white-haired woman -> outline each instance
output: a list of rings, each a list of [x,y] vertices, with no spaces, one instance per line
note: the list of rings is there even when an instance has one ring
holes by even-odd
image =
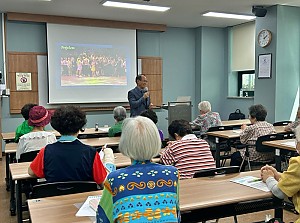
[[[286,126],[285,126],[284,130],[287,131],[291,131],[295,132],[295,129],[298,128],[296,127],[300,125],[300,107],[298,107],[297,113],[296,120],[290,123]]]
[[[122,127],[123,121],[126,117],[126,110],[125,108],[121,106],[118,106],[114,108],[113,113],[115,121],[115,125],[110,128],[108,132],[108,136],[111,137],[118,135],[121,135],[122,131]]]
[[[209,101],[203,101],[198,104],[199,113],[200,113],[197,117],[192,123],[193,126],[201,128],[200,129],[200,135],[202,135],[206,133],[210,127],[212,127],[221,126],[222,124],[220,116],[218,112],[212,112],[211,109],[211,105]]]
[[[295,209],[299,214],[300,210],[300,192],[299,188],[300,182],[300,156],[290,158],[288,169],[282,173],[277,172],[275,168],[267,165],[261,168],[261,177],[265,183],[266,182],[267,186],[275,196],[281,199],[285,197],[292,197],[292,199]],[[295,129],[296,137],[296,150],[300,155],[300,125]],[[295,223],[300,223],[300,219],[299,217]]]
[[[98,207],[97,216],[97,223],[103,223],[112,222],[116,223],[123,222],[149,222],[154,219],[158,222],[179,222],[178,183],[178,172],[176,168],[172,166],[166,166],[150,162],[151,159],[159,154],[161,146],[160,137],[156,126],[151,120],[145,117],[137,116],[139,117],[125,119],[123,125],[123,132],[121,136],[119,147],[120,152],[132,160],[132,166],[114,171],[109,174],[104,184],[104,190]]]

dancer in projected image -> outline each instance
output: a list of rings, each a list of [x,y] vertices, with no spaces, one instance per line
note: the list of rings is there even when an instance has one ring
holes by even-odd
[[[67,51],[65,47],[62,47],[61,54],[61,86],[88,85],[127,85],[126,68],[126,53],[123,49],[109,48],[97,48],[91,49],[90,47],[82,46],[75,46],[67,49]]]
[[[76,65],[77,63],[76,77],[81,77],[82,73],[82,65],[83,67],[82,61],[80,57],[78,57],[77,60]]]

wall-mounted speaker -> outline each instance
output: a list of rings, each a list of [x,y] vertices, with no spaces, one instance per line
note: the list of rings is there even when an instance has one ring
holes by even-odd
[[[267,9],[266,9],[262,6],[252,6],[252,12],[255,16],[260,17],[264,17],[266,15],[267,11]]]

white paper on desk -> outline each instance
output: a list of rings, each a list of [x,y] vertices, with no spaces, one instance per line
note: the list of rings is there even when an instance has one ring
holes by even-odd
[[[296,147],[296,142],[294,141],[290,141],[281,143],[283,145],[289,146]]]
[[[101,195],[97,195],[99,196],[88,196],[86,200],[80,208],[76,214],[77,217],[81,216],[94,217],[96,216],[96,212],[91,208],[89,204],[90,200],[95,199],[97,199],[99,204],[99,202],[101,197]]]
[[[270,191],[267,186],[263,181],[255,181],[260,179],[261,178],[250,176],[246,176],[244,177],[238,178],[230,180],[232,182],[236,183],[253,188],[266,192],[268,192]]]
[[[100,159],[103,160],[104,154],[104,153],[102,149],[99,153]]]
[[[236,130],[233,130],[233,133],[238,133],[239,134],[243,131],[240,129]]]
[[[108,132],[110,127],[99,127],[98,129],[101,131],[106,132]]]

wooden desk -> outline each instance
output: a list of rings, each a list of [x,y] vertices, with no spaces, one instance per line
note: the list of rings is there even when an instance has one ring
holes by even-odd
[[[222,126],[228,126],[239,127],[244,124],[248,125],[252,124],[251,123],[249,119],[241,119],[239,120],[234,120],[222,121]]]
[[[25,162],[21,163],[13,163],[9,164],[10,173],[11,177],[10,185],[11,195],[11,200],[10,211],[13,213],[17,212],[17,218],[19,223],[23,222],[22,221],[22,197],[21,190],[22,180],[25,180],[35,178],[28,174],[28,166],[29,168],[31,162]],[[121,168],[132,165],[131,164],[131,160],[127,157],[120,153],[115,153],[115,164],[117,168]],[[14,193],[15,189],[14,187],[15,183],[15,181],[17,182],[16,187],[16,203],[15,200]],[[159,162],[159,158],[155,158],[154,157],[153,162]]]
[[[12,163],[15,156],[17,145],[17,143],[6,143],[5,146],[5,155],[6,163],[5,167],[6,175],[5,179],[6,183],[6,190],[9,191],[10,189],[10,179],[9,164]]]
[[[120,139],[120,137],[103,137],[101,138],[96,138],[80,139],[81,142],[87,145],[89,145],[93,147],[100,147],[105,145],[106,144],[109,146],[115,146],[119,145]],[[18,144],[16,143],[10,143],[5,145],[5,154],[9,154],[16,153],[17,148]]]
[[[39,199],[28,200],[28,206],[29,206],[31,222],[34,223],[65,223],[69,222],[69,223],[78,222],[85,223],[83,222],[91,223],[93,222],[90,217],[76,217],[75,215],[79,209],[73,204],[80,203],[84,203],[88,196],[100,195],[103,191],[94,191],[92,192],[87,192],[83,193],[52,197]]]
[[[108,131],[109,127],[99,127],[97,132],[96,130],[95,132],[95,128],[86,128],[84,132],[79,131],[79,138],[87,138],[103,136],[108,136]],[[7,143],[9,143],[14,142],[15,134],[15,132],[10,132],[6,133],[1,133],[2,139]],[[53,130],[48,131],[50,132],[52,132],[57,136],[55,137],[60,137],[60,135],[57,131]]]
[[[215,154],[216,166],[219,167],[220,167],[220,146],[219,141],[220,143],[220,138],[229,140],[232,139],[238,139],[240,136],[241,130],[224,130],[226,131],[221,131],[207,132],[206,134],[214,137],[216,145],[216,150]],[[282,133],[286,132],[284,129],[285,126],[274,126],[276,133]]]
[[[281,172],[281,156],[282,150],[289,151],[296,151],[296,146],[295,139],[289,139],[285,140],[282,140],[266,141],[261,144],[271,147],[273,147],[275,150],[275,166],[276,170]],[[285,144],[288,143],[290,144]]]
[[[30,166],[31,162],[23,162],[21,163],[13,163],[9,164],[9,167],[11,174],[13,180],[24,180],[32,178],[34,178],[28,174],[28,167]],[[121,168],[126,167],[131,165],[131,161],[130,158],[127,157],[120,153],[114,153],[115,158],[115,162],[116,168]],[[151,161],[155,162],[159,162],[159,158],[155,158]]]
[[[93,147],[100,147],[105,145],[106,143],[109,146],[118,146],[120,141],[120,137],[103,137],[99,138],[93,138],[81,139],[79,140],[85,144],[89,145]]]
[[[196,216],[198,221],[213,219],[220,217],[226,217],[241,213],[239,209],[235,210],[230,208],[237,208],[243,202],[254,202],[258,200],[272,200],[274,196],[269,192],[265,192],[231,182],[229,180],[235,177],[239,177],[249,175],[258,176],[260,175],[259,171],[251,171],[253,172],[248,172],[233,174],[225,176],[220,176],[213,178],[202,178],[183,180],[180,181],[180,207],[183,219],[186,218],[185,213],[188,211],[194,211],[205,215],[197,214]],[[74,205],[76,203],[83,203],[88,196],[101,194],[101,190],[92,192],[44,198],[28,200],[29,209],[32,223],[37,223],[41,222],[48,223],[58,223],[81,222],[92,223],[91,219],[87,217],[76,217],[75,215],[78,210]],[[244,213],[249,213],[254,211],[248,207],[241,211]],[[282,207],[277,213],[277,217],[282,217]],[[275,208],[273,206],[265,206],[263,210]],[[197,196],[195,196],[195,191],[197,191]]]

